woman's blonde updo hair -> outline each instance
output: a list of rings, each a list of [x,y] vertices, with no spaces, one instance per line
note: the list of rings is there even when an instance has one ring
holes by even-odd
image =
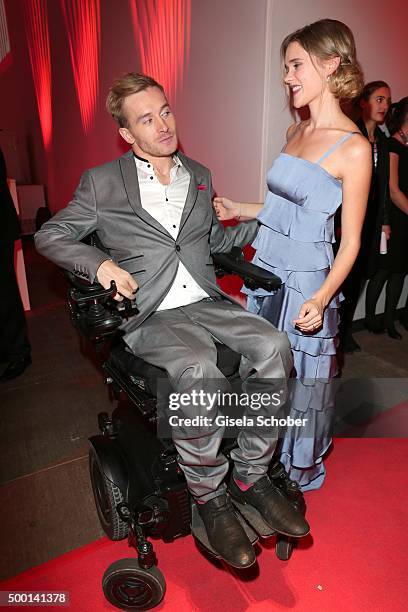
[[[313,62],[313,56],[319,60],[324,61],[336,57],[340,57],[340,63],[337,69],[329,76],[328,81],[331,92],[339,99],[353,99],[359,95],[364,85],[363,73],[356,57],[356,50],[354,37],[349,27],[340,21],[329,19],[323,19],[299,29],[285,38],[281,46],[281,54],[283,61],[289,44],[293,42],[298,42],[310,56]]]

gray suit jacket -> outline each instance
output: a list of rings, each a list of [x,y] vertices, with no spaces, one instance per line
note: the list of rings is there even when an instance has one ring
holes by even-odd
[[[169,290],[175,277],[179,260],[183,263],[200,286],[212,297],[222,296],[229,300],[234,301],[217,287],[211,253],[227,252],[234,246],[242,246],[252,242],[256,235],[258,226],[256,220],[226,228],[218,221],[212,206],[213,189],[209,169],[179,153],[180,159],[191,176],[188,193],[180,224],[179,233],[176,240],[141,206],[139,186],[133,152],[129,151],[118,159],[85,172],[71,202],[44,225],[34,238],[38,251],[58,265],[94,282],[99,265],[107,259],[111,259],[134,277],[139,286],[136,298],[139,313],[132,318],[132,328],[141,324],[159,305]],[[94,230],[106,249],[106,253],[79,241]]]

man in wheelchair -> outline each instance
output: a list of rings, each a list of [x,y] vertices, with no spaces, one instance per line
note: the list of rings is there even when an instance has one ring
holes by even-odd
[[[178,416],[192,419],[198,415],[212,417],[217,414],[217,405],[202,402],[198,407],[192,399],[200,393],[228,392],[230,384],[217,366],[217,343],[221,342],[241,355],[239,371],[247,396],[257,393],[279,394],[285,402],[288,377],[293,366],[290,346],[286,335],[261,318],[248,312],[217,286],[212,256],[252,242],[257,232],[257,221],[249,221],[224,229],[213,211],[211,175],[208,169],[177,150],[176,124],[162,87],[149,76],[129,72],[116,81],[109,91],[106,108],[119,125],[119,134],[132,148],[118,159],[85,172],[71,202],[44,225],[35,237],[37,249],[58,265],[91,282],[96,280],[106,289],[114,280],[117,288],[116,300],[137,298],[137,313],[121,325],[126,344],[135,355],[166,371],[173,391],[191,399],[180,406]],[[255,563],[255,552],[231,502],[255,508],[272,530],[287,536],[302,537],[310,531],[302,513],[282,495],[267,474],[277,441],[277,433],[272,428],[254,432],[244,426],[237,437],[237,447],[230,453],[234,466],[229,485],[224,482],[230,464],[220,450],[224,427],[213,418],[204,426],[195,427],[181,435],[173,429],[173,440],[178,453],[178,459],[212,547],[222,559],[234,567],[243,568]],[[82,243],[82,239],[93,231],[106,250]],[[271,402],[268,414],[273,416],[278,410]]]

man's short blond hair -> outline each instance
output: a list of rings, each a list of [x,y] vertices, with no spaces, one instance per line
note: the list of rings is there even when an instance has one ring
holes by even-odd
[[[157,87],[165,94],[163,86],[161,85],[151,77],[141,73],[129,72],[116,79],[109,91],[106,102],[106,109],[118,123],[120,127],[128,127],[128,122],[123,110],[123,104],[126,98],[131,95],[147,89],[150,87]]]

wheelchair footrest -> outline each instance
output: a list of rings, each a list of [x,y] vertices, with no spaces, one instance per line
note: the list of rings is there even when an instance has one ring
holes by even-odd
[[[207,533],[203,522],[199,514],[196,503],[192,503],[191,514],[191,532],[195,539],[209,552],[218,559],[222,558],[212,547],[208,539]],[[252,545],[254,545],[259,539],[255,532],[245,521],[239,514],[237,514],[238,518]]]
[[[245,520],[261,538],[268,538],[276,534],[276,533],[270,526],[263,518],[257,509],[249,504],[242,504],[231,497],[231,501],[240,514],[243,516]]]

